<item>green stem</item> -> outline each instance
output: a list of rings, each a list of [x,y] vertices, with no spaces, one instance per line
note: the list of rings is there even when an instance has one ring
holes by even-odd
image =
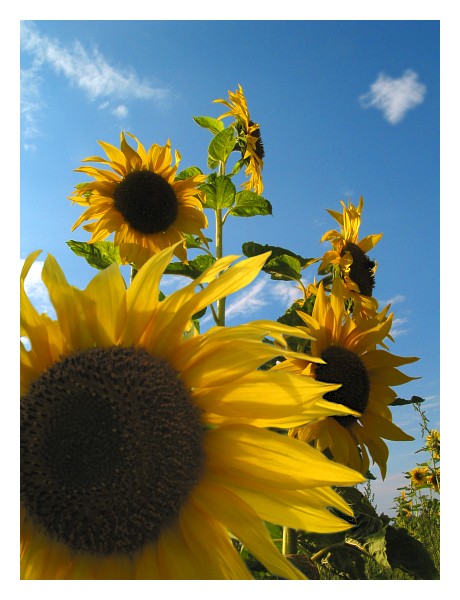
[[[130,283],[132,283],[134,278],[136,275],[138,271],[137,267],[131,266],[131,270]]]
[[[222,258],[223,254],[223,228],[224,220],[222,214],[222,209],[217,209],[215,213],[216,215],[216,238],[215,242],[216,246],[216,260]],[[217,301],[217,325],[221,326],[225,326],[225,303],[226,299],[224,298]],[[225,163],[219,162],[218,175],[221,176],[225,175]]]
[[[216,209],[216,259],[222,258],[223,254],[223,230],[222,209]],[[225,326],[225,297],[217,301],[217,325]]]
[[[282,551],[284,555],[288,555],[297,554],[297,530],[286,527],[283,527],[283,534]]]

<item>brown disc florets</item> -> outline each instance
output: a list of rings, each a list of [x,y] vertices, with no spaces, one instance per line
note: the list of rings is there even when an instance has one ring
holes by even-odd
[[[178,375],[166,361],[154,357],[142,348],[115,347],[93,348],[61,359],[40,375],[21,399],[21,500],[30,519],[52,539],[62,542],[75,551],[101,555],[120,553],[133,553],[147,543],[156,541],[163,529],[172,523],[200,477],[204,461],[202,438],[202,427],[197,409]]]

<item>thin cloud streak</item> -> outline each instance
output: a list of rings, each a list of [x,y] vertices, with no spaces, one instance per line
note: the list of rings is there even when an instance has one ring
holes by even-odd
[[[417,81],[418,74],[408,68],[400,78],[392,78],[381,72],[376,81],[371,85],[370,90],[359,98],[363,108],[375,107],[383,112],[384,117],[389,123],[394,125],[400,122],[405,116],[408,110],[413,109],[424,101],[426,90],[426,86]]]
[[[265,293],[264,295],[263,292],[268,280],[260,280],[252,286],[234,301],[229,303],[227,307],[226,314],[227,319],[233,318],[241,314],[247,315],[255,312],[268,304]]]

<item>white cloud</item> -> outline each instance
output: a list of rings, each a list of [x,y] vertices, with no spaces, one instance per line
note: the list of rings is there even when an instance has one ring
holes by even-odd
[[[63,75],[71,85],[82,90],[90,101],[101,100],[99,108],[110,108],[118,116],[126,116],[128,107],[121,105],[114,108],[109,103],[121,100],[152,100],[161,103],[169,94],[169,89],[153,86],[146,80],[140,79],[132,68],[118,69],[112,66],[97,48],[87,49],[78,41],[65,45],[40,33],[39,29],[34,23],[22,21],[21,26],[21,49],[34,57],[32,67],[21,72],[21,110],[23,117],[23,135],[38,135],[39,131],[36,122],[37,112],[44,107],[40,100],[41,70],[48,65],[59,75]]]
[[[407,319],[403,318],[395,318],[397,319],[393,319],[392,326],[390,333],[393,338],[395,338],[405,334],[409,332],[411,330],[408,328],[403,326],[409,321]]]
[[[51,318],[56,319],[56,314],[53,306],[51,303],[47,289],[41,278],[41,274],[44,262],[36,260],[32,265],[25,280],[25,290],[29,298],[36,310],[40,313],[46,312]],[[21,269],[24,262],[24,259],[21,259]]]
[[[113,109],[112,113],[116,116],[120,118],[123,118],[127,116],[129,111],[125,105],[120,105]]]
[[[20,77],[21,95],[21,104],[20,109],[22,120],[22,133],[25,138],[37,137],[40,133],[37,124],[37,114],[44,108],[44,104],[40,99],[40,87],[41,79],[34,69],[25,71],[21,71]],[[26,150],[33,149],[24,144]]]
[[[406,114],[408,110],[412,109],[423,102],[426,91],[426,86],[418,82],[418,74],[409,69],[399,78],[394,79],[382,73],[378,76],[377,80],[372,84],[369,91],[360,97],[361,105],[365,108],[374,107],[382,111],[386,120],[392,124],[396,124],[402,120]]]
[[[379,305],[383,307],[387,306],[389,304],[393,305],[396,304],[404,302],[406,299],[406,297],[402,295],[398,294],[386,300],[379,300]]]
[[[276,281],[278,282],[273,282],[271,287],[270,292],[274,299],[280,301],[287,308],[291,306],[294,301],[300,298],[303,298],[303,292],[299,288],[294,282],[284,281]]]
[[[267,280],[260,280],[240,294],[235,299],[227,305],[226,314],[227,319],[233,318],[244,313],[245,316],[255,312],[268,304],[267,295],[264,289],[267,284]]]

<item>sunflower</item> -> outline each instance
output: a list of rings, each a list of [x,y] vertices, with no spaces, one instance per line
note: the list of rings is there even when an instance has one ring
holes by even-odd
[[[425,465],[424,467],[419,466],[412,469],[409,473],[410,481],[414,487],[419,487],[423,486],[427,484],[427,479],[429,475],[428,469]]]
[[[242,157],[246,165],[245,173],[249,180],[241,184],[244,189],[253,191],[258,194],[262,193],[264,187],[261,175],[265,153],[260,131],[260,125],[251,121],[246,99],[243,92],[242,86],[238,83],[238,89],[234,92],[228,91],[229,97],[228,101],[223,99],[217,99],[212,102],[221,103],[227,106],[230,110],[216,118],[220,120],[228,116],[235,117],[235,126],[238,136],[238,143],[241,151]]]
[[[310,357],[288,359],[278,364],[274,369],[297,373],[301,373],[318,381],[341,384],[340,388],[325,395],[325,399],[345,405],[356,411],[360,416],[338,416],[325,418],[290,430],[291,436],[313,445],[321,451],[329,451],[337,461],[365,474],[369,467],[369,452],[374,462],[378,464],[383,479],[385,477],[388,449],[382,438],[393,440],[410,440],[414,439],[392,423],[392,415],[388,406],[397,396],[390,386],[399,385],[414,379],[402,373],[396,367],[416,361],[416,357],[399,357],[376,347],[383,346],[392,324],[392,314],[383,322],[376,318],[354,320],[345,310],[343,288],[339,280],[334,280],[331,297],[325,295],[324,285],[320,282],[312,315],[298,312],[307,328],[299,328],[315,338],[311,343],[311,354],[322,359],[326,364],[317,364],[310,362]]]
[[[438,468],[434,470],[428,475],[426,480],[428,484],[435,492],[439,494],[440,492],[440,469]]]
[[[440,432],[434,429],[429,432],[426,438],[426,449],[431,453],[434,460],[440,460]]]
[[[331,414],[350,414],[350,409],[327,402],[322,394],[338,387],[295,375],[257,369],[276,355],[296,356],[279,346],[292,329],[275,322],[261,321],[228,328],[214,327],[204,334],[186,335],[193,314],[250,283],[260,271],[267,254],[234,263],[236,256],[220,259],[193,282],[159,302],[159,281],[173,254],[173,246],[148,259],[128,289],[116,263],[97,274],[83,291],[69,285],[54,257],[47,256],[41,275],[56,311],[57,320],[36,312],[25,291],[24,280],[39,251],[26,258],[21,276],[21,573],[22,579],[251,579],[251,575],[232,543],[230,532],[271,572],[283,578],[304,578],[277,550],[263,522],[318,532],[347,530],[349,524],[332,514],[328,506],[352,515],[351,509],[329,486],[362,483],[361,475],[332,461],[298,441],[267,429],[274,427],[287,428]],[[262,342],[266,335],[276,339],[279,347]]]
[[[147,151],[134,135],[129,134],[137,143],[137,152],[128,144],[122,131],[120,149],[108,143],[99,142],[109,159],[94,156],[88,157],[82,162],[94,162],[109,166],[111,170],[85,166],[80,167],[75,170],[93,177],[95,181],[79,185],[69,199],[79,204],[88,207],[73,226],[72,231],[85,221],[93,221],[82,228],[92,233],[90,243],[104,240],[115,231],[114,242],[119,247],[123,262],[133,263],[139,268],[151,255],[175,244],[175,254],[182,262],[186,261],[185,244],[176,244],[186,233],[196,235],[204,241],[202,229],[207,227],[207,220],[202,209],[202,204],[197,186],[205,180],[205,176],[198,174],[179,180],[175,179],[180,159],[179,153],[175,151],[175,165],[172,164],[171,146],[169,140],[164,147],[154,144]]]
[[[333,230],[327,232],[321,237],[321,242],[330,241],[333,249],[325,253],[318,271],[323,272],[334,266],[338,269],[345,288],[345,297],[353,301],[357,313],[362,311],[369,316],[375,315],[379,304],[372,296],[375,280],[376,263],[368,258],[367,254],[378,242],[383,234],[372,234],[358,241],[359,228],[361,223],[361,215],[363,207],[363,199],[361,196],[357,208],[350,202],[347,208],[342,200],[343,213],[330,210],[326,211],[342,226],[340,232]]]

